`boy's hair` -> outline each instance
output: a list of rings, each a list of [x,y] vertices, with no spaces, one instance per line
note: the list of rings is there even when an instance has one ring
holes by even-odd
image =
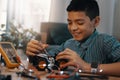
[[[72,0],[68,6],[67,9],[68,12],[73,11],[84,11],[86,14],[90,19],[91,20],[92,20],[97,16],[99,16],[99,7],[97,2],[95,1],[97,0]]]

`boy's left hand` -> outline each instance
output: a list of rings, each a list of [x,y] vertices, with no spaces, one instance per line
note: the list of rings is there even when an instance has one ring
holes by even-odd
[[[56,60],[65,59],[69,60],[68,61],[67,63],[62,65],[62,66],[59,67],[64,68],[68,66],[73,66],[77,68],[84,69],[84,67],[90,65],[87,63],[82,59],[81,58],[76,52],[68,48],[65,49],[65,50],[61,52],[56,56]]]

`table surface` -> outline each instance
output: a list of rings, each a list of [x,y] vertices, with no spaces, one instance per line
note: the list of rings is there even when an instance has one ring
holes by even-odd
[[[5,67],[1,69],[3,70],[2,71],[1,74],[6,75],[11,75],[12,76],[12,80],[30,80],[28,79],[30,78],[22,77],[17,75],[16,72],[20,72],[19,71],[17,68],[13,69],[9,69]],[[35,76],[41,80],[48,80],[47,76],[51,74],[44,71],[38,71],[35,67],[31,66],[28,67],[33,70],[34,70],[34,74],[33,72],[32,75]],[[102,80],[100,79],[102,78],[98,78],[96,77],[101,77],[101,75],[96,75],[83,73],[79,73],[80,77],[83,77],[82,80],[86,80],[86,77],[94,77],[95,79],[93,80]],[[109,80],[120,80],[120,77],[111,77],[111,75],[108,79]],[[106,78],[101,79],[103,80],[107,80]],[[36,79],[29,79],[31,80],[35,80]],[[59,78],[55,79],[56,80]],[[102,77],[103,77],[103,76],[102,75]],[[87,78],[87,80],[88,80],[88,79]]]
[[[29,78],[23,77],[17,75],[16,72],[20,72],[20,70],[18,68],[14,68],[14,69],[9,69],[5,67],[2,67],[1,71],[2,70],[1,72],[0,75],[11,75],[12,76],[12,80],[29,80]],[[28,68],[31,69],[34,71],[34,73],[32,73],[32,76],[35,76],[41,80],[48,80],[47,76],[51,74],[44,71],[38,71],[34,66],[30,65],[29,63]],[[86,78],[86,77],[94,77],[95,78],[95,77],[99,77],[100,76],[101,77],[101,76],[104,77],[104,76],[101,75],[95,75],[95,74],[86,74],[86,73],[79,73],[78,75],[81,77]],[[19,56],[22,56],[21,59],[24,62],[26,61],[27,57],[23,53],[18,53],[19,54]],[[113,77],[113,76],[109,76],[108,80],[120,80],[120,77]],[[101,79],[97,79],[97,78],[93,80],[101,80]],[[35,79],[30,79],[30,80],[35,80]],[[86,79],[82,79],[82,80],[86,80]],[[106,79],[102,79],[102,80],[106,80]],[[55,79],[55,80],[58,80],[58,79]],[[19,51],[20,52],[20,51]],[[25,63],[26,64],[26,63]],[[1,68],[1,67],[0,68]],[[61,79],[60,79],[61,80]],[[88,80],[88,79],[87,79]]]

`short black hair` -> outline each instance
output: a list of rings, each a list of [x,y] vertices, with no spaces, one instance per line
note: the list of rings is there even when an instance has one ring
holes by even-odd
[[[68,12],[73,11],[85,11],[86,15],[91,19],[89,20],[93,20],[96,16],[99,16],[99,8],[98,4],[96,0],[72,0],[68,6],[67,9]]]

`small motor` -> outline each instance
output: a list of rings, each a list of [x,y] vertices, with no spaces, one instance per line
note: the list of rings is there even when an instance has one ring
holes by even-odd
[[[55,63],[55,61],[54,57],[46,55],[47,54],[39,54],[35,56],[34,57],[34,61],[33,65],[40,71],[42,71],[46,70],[46,69],[50,71],[56,68],[57,69],[58,67]]]
[[[31,58],[34,60],[32,60],[33,66],[35,66],[39,71],[43,71],[48,70],[50,73],[51,71],[52,70],[60,70],[60,66],[61,65],[66,63],[67,62],[69,61],[67,59],[63,59],[56,61],[55,58],[46,54],[39,54]],[[61,69],[61,70],[65,70],[67,67],[63,69]]]

